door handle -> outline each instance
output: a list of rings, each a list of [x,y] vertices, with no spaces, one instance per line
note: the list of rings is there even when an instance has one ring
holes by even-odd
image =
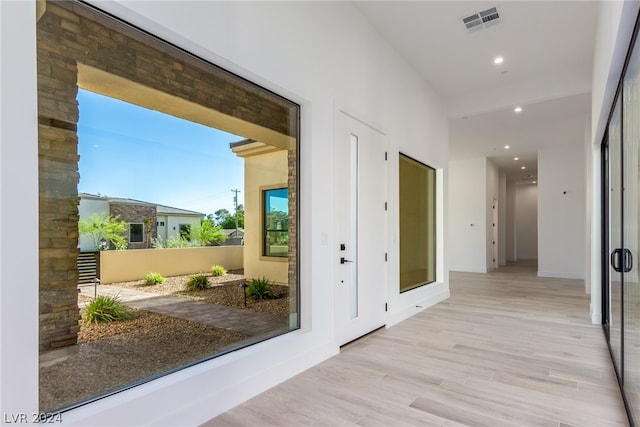
[[[343,257],[341,257],[340,260],[340,264],[350,263],[354,262],[353,261],[346,259]]]
[[[630,272],[633,267],[633,259],[632,252],[628,249],[624,248],[624,265],[623,272]]]
[[[611,265],[613,269],[617,272],[621,272],[626,273],[631,271],[633,267],[633,257],[632,252],[628,249],[624,248],[616,248],[611,254]]]
[[[622,254],[622,250],[621,248],[617,248],[612,251],[610,258],[610,263],[615,272],[622,272],[622,270],[620,266],[620,255]]]

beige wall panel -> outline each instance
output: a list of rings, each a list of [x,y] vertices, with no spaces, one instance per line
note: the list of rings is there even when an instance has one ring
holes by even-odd
[[[130,281],[142,279],[147,272],[157,272],[167,277],[181,275],[208,272],[213,265],[221,265],[228,270],[242,269],[243,263],[243,246],[216,246],[212,247],[166,249],[152,249],[117,251],[104,251],[100,253],[101,284],[105,284],[124,281]]]
[[[249,278],[266,276],[270,281],[284,284],[288,284],[288,259],[277,257],[262,257],[263,224],[262,214],[263,210],[262,191],[268,189],[287,187],[288,177],[288,161],[287,150],[274,152],[245,158],[245,276]]]

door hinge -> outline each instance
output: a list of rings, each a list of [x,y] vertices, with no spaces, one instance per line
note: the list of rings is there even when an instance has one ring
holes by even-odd
[[[385,211],[389,210],[388,209],[388,204],[386,201],[384,205]]]
[[[385,253],[385,262],[388,261],[388,255],[389,254]]]
[[[388,159],[388,152],[385,151],[385,161],[389,160]]]
[[[389,311],[388,310],[388,303],[385,303],[385,312]]]

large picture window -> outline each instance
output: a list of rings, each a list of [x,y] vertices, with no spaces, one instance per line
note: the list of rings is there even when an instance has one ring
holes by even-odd
[[[288,188],[280,188],[264,191],[263,203],[264,209],[263,215],[264,221],[264,245],[263,252],[264,256],[283,257],[288,257],[288,244],[289,240],[288,229]]]
[[[400,293],[436,281],[436,217],[435,213],[436,199],[436,170],[400,153],[399,166],[400,256]]]
[[[47,2],[40,4],[37,21],[40,278],[39,282],[40,412],[45,413],[64,411],[198,363],[299,328],[299,314],[297,224],[299,105],[79,1]],[[267,196],[267,216],[259,200],[265,188],[277,188]],[[261,248],[263,234],[267,239],[270,258],[265,261]],[[268,219],[268,231],[265,235],[262,219]]]

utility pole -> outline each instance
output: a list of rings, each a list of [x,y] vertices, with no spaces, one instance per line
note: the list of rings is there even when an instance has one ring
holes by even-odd
[[[233,189],[230,191],[234,193],[235,217],[235,225],[236,239],[238,236],[238,193],[241,191],[237,189]]]

